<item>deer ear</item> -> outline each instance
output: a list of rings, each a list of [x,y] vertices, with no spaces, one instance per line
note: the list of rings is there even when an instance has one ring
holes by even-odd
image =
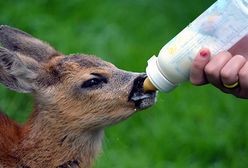
[[[53,56],[59,55],[61,54],[49,45],[48,44],[41,41],[22,31],[8,26],[3,25],[1,26],[0,27],[0,45],[3,47],[8,49],[8,50],[21,53],[23,55],[28,56],[36,60],[37,61],[44,61],[48,59]]]
[[[16,54],[15,52],[12,52],[4,48],[0,48],[0,83],[4,84],[4,85],[13,90],[20,92],[25,92],[23,93],[31,92],[36,89],[35,88],[35,82],[38,76],[38,73],[40,69],[40,67],[37,61],[31,58]]]

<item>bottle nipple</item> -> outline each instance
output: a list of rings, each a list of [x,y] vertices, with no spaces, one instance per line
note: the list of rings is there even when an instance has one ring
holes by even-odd
[[[144,92],[147,92],[156,91],[157,89],[151,82],[149,78],[147,77],[144,82],[143,85]]]

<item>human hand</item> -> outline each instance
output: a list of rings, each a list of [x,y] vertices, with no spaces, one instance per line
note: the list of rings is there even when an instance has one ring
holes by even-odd
[[[190,78],[191,82],[195,85],[203,85],[209,83],[220,89],[222,91],[226,93],[232,94],[240,98],[248,98],[248,46],[246,45],[248,41],[248,35],[241,40],[227,52],[222,52],[215,56],[211,58],[210,50],[206,49],[202,49],[198,54],[193,62],[191,69]],[[229,89],[223,85],[229,85],[229,86],[233,85],[238,82],[239,84],[236,88]]]

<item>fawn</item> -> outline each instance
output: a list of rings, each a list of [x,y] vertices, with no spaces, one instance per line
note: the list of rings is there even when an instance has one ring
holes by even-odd
[[[11,120],[4,114],[0,112],[0,168],[37,168],[43,167],[60,168],[65,168],[69,167],[78,168],[86,168],[91,167],[94,160],[101,147],[101,141],[103,137],[103,129],[107,126],[117,123],[126,119],[137,111],[147,108],[155,103],[156,96],[156,92],[144,93],[143,88],[143,83],[146,76],[144,73],[134,73],[121,70],[117,68],[112,64],[92,56],[77,54],[66,56],[57,51],[45,43],[20,30],[6,26],[0,26],[0,83],[13,90],[24,93],[32,93],[35,101],[33,113],[25,124],[20,125]]]

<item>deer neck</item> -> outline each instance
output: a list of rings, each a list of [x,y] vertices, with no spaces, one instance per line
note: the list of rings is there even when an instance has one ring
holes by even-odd
[[[76,166],[86,168],[91,167],[93,161],[101,148],[101,143],[103,135],[103,129],[93,130],[87,130],[71,129],[70,125],[66,125],[62,122],[60,122],[58,117],[51,117],[47,118],[47,111],[43,111],[38,113],[34,111],[33,115],[23,128],[23,132],[24,138],[21,145],[21,151],[19,151],[20,158],[22,158],[21,163],[23,165],[31,167],[45,167],[43,166],[51,167],[55,167],[73,164]]]

